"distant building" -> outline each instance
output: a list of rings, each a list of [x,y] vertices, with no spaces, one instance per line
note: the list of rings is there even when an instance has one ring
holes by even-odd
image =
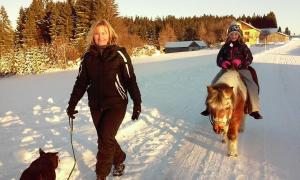
[[[259,42],[259,38],[261,30],[256,28],[253,26],[252,25],[240,20],[240,21],[237,22],[237,25],[238,23],[243,33],[243,37],[246,44],[252,46],[250,45],[258,44]]]
[[[291,38],[300,38],[300,35],[291,35]]]
[[[167,53],[179,52],[190,51],[201,50],[199,49],[207,48],[207,44],[202,41],[179,41],[175,42],[167,42],[165,46],[164,52]]]
[[[261,33],[262,31],[260,38],[260,43],[270,43],[285,42],[289,41],[289,35],[283,34],[285,33],[278,32],[278,28],[264,28],[266,29],[261,29]]]

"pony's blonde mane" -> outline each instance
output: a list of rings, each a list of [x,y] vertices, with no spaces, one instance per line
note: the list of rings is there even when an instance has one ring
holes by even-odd
[[[221,84],[222,83],[226,84],[231,87],[233,87],[234,94],[237,95],[238,89],[241,91],[243,96],[244,100],[246,100],[247,94],[247,89],[238,71],[234,70],[227,70],[226,72],[221,75],[223,76],[221,76],[217,79],[213,85]]]
[[[207,99],[207,102],[211,108],[216,109],[220,109],[224,108],[228,106],[228,100],[225,93],[232,94],[232,88],[226,84],[222,83],[220,84],[218,84],[213,86],[212,85],[213,89],[209,95]],[[234,102],[234,96],[230,95],[230,102]]]

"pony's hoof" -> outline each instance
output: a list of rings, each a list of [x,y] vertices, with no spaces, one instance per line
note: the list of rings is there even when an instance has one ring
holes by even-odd
[[[225,141],[227,140],[223,139],[220,141],[224,144],[227,142]]]
[[[227,156],[231,158],[237,158],[238,156],[238,154],[236,153],[228,153]]]
[[[244,131],[243,127],[242,129],[241,127],[238,131],[239,133],[243,133]]]

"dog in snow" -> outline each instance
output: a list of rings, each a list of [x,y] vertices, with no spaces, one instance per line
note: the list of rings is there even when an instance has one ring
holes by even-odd
[[[56,178],[55,170],[58,166],[59,159],[58,154],[58,152],[44,152],[40,147],[39,151],[40,157],[33,161],[30,165],[22,174],[20,178],[20,180],[55,180]]]

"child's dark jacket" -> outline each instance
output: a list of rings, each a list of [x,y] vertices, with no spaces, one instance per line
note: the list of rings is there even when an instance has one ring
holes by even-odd
[[[226,42],[220,50],[217,57],[217,65],[220,67],[222,67],[222,63],[226,60],[230,62],[235,59],[240,59],[241,61],[241,68],[239,69],[246,69],[252,62],[253,58],[252,54],[250,50],[245,43],[240,43],[239,41],[233,42],[229,42],[231,41],[227,42]]]

